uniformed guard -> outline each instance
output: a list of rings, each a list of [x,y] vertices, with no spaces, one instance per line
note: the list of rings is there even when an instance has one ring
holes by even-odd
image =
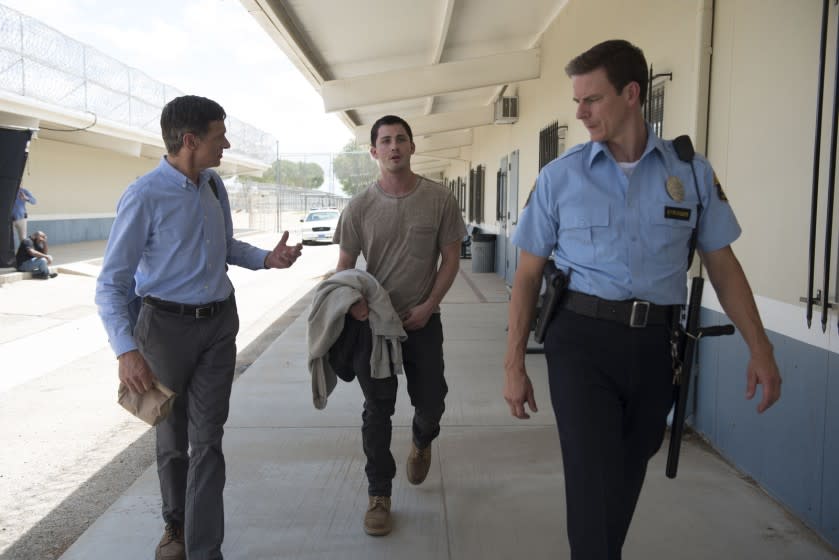
[[[591,141],[573,148],[543,168],[526,212],[522,214],[512,241],[522,250],[510,301],[504,396],[513,416],[524,419],[537,410],[532,386],[525,368],[525,352],[544,265],[552,254],[558,268],[570,273],[570,285],[547,329],[544,342],[552,401],[560,438],[564,468],[569,542],[573,560],[618,560],[650,460],[662,443],[673,394],[670,335],[687,294],[686,269],[692,232],[697,228],[696,247],[725,311],[739,329],[751,353],[747,371],[747,398],[754,397],[757,383],[764,387],[757,412],[763,412],[780,397],[781,378],[748,283],[730,245],[742,232],[709,163],[699,155],[693,159],[699,184],[694,188],[691,164],[680,160],[670,142],[659,139],[641,115],[649,81],[643,51],[624,40],[611,40],[597,45],[571,61],[566,68],[578,107],[576,115],[589,132]]]

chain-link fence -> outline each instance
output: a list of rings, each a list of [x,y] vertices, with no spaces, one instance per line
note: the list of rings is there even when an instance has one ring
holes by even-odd
[[[225,182],[229,195],[235,228],[277,232],[288,230],[293,234],[299,232],[301,220],[309,210],[320,208],[335,208],[342,210],[350,198],[343,190],[339,178],[334,175],[333,161],[340,154],[324,153],[308,153],[304,154],[276,154],[272,166],[261,178],[242,176]]]
[[[159,117],[165,102],[184,94],[175,87],[157,81],[138,70],[128,66],[93,48],[76,41],[39,21],[0,4],[0,89],[70,109],[91,113],[99,120],[109,120],[160,135]],[[275,158],[275,137],[228,115],[226,123],[230,142],[235,147],[231,150],[267,163]]]
[[[275,184],[255,183],[244,183],[236,185],[228,185],[228,189],[234,226],[238,230],[256,230],[272,232],[290,231],[294,234],[299,232],[301,220],[309,210],[320,208],[335,208],[342,211],[349,199],[342,195],[335,195],[327,192],[297,187],[279,187]]]
[[[238,177],[226,182],[234,216],[234,226],[238,229],[251,229],[276,232],[287,230],[293,233],[299,230],[300,220],[308,211],[318,208],[336,208],[342,211],[351,197],[367,187],[378,178],[379,171],[378,166],[367,151],[353,150],[335,153],[279,154],[270,167],[261,178]],[[465,212],[467,187],[465,178],[459,176],[456,181],[443,181],[454,193]]]

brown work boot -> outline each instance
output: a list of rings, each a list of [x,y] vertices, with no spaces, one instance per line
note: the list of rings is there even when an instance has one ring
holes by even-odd
[[[167,523],[164,533],[157,547],[155,555],[155,560],[185,560],[186,558],[183,529],[181,525],[174,523]]]
[[[409,482],[414,485],[419,485],[424,481],[429,471],[431,460],[431,445],[423,449],[419,449],[412,441],[410,453],[407,460],[406,469],[407,477]]]
[[[370,496],[368,508],[365,515],[364,522],[364,529],[367,534],[373,536],[383,536],[389,534],[392,528],[390,511],[391,505],[391,498],[388,496]]]

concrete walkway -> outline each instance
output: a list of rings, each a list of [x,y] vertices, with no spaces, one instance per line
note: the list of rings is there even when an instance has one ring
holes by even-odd
[[[540,411],[527,422],[512,419],[501,396],[507,298],[502,279],[493,274],[471,274],[469,260],[464,265],[443,305],[447,377],[450,389],[441,437],[433,445],[433,461],[428,479],[418,488],[406,483],[403,465],[409,449],[411,410],[403,381],[395,417],[392,449],[398,466],[393,495],[394,529],[390,536],[375,539],[362,533],[362,519],[367,501],[360,431],[362,397],[358,385],[339,382],[324,411],[313,408],[306,350],[306,312],[301,313],[234,384],[230,419],[226,426],[225,449],[227,462],[225,557],[229,559],[482,559],[569,559],[565,528],[564,493],[560,453],[549,400],[544,359],[540,354],[527,356]],[[665,451],[653,460],[625,550],[626,559],[835,559],[839,556],[768,496],[696,440],[685,444],[677,481],[664,478]],[[150,559],[162,529],[156,472],[152,466],[62,555],[63,560],[99,558]]]
[[[31,280],[13,270],[1,271],[0,304],[0,440],[4,444],[0,456],[0,560],[51,560],[59,557],[153,462],[154,432],[116,405],[116,363],[94,304],[95,283],[105,242],[51,246],[57,278],[48,280]],[[290,269],[254,272],[234,267],[228,273],[237,291],[240,325],[238,340],[237,373],[248,368],[304,308],[294,306],[337,262],[337,246],[306,246],[303,259]],[[243,231],[236,234],[261,247],[272,247],[280,236]]]

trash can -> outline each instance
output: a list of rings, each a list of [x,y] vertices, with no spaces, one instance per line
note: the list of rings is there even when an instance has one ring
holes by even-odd
[[[471,246],[472,262],[472,273],[489,273],[495,271],[495,246],[496,234],[473,233]]]
[[[471,259],[471,236],[468,235],[463,238],[461,245],[460,259]]]

